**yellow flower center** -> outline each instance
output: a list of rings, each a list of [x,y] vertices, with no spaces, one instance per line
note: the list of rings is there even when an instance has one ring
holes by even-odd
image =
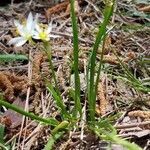
[[[46,33],[45,32],[41,32],[40,34],[39,32],[39,36],[41,40],[46,40],[48,37]]]

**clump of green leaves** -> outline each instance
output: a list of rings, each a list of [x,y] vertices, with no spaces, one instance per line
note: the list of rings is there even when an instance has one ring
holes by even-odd
[[[128,150],[143,150],[140,147],[133,143],[131,143],[123,139],[118,136],[116,131],[114,127],[112,126],[108,120],[101,120],[97,122],[96,123],[96,124],[94,128],[92,129],[96,134],[97,135],[102,139],[110,142],[113,143],[121,145]]]

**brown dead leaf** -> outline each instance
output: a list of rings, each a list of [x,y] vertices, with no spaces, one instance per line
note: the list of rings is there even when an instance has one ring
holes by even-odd
[[[10,128],[14,128],[20,125],[22,121],[22,115],[12,110],[8,109],[2,116],[1,120],[2,122],[2,119],[6,126],[8,126]],[[12,103],[17,106],[18,106],[18,107],[23,109],[25,105],[25,101],[23,101],[19,98],[18,98]]]

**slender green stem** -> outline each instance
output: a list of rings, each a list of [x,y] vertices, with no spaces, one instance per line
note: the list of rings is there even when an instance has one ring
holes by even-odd
[[[58,125],[59,122],[57,121],[53,118],[48,118],[48,119],[40,117],[32,113],[27,112],[15,105],[14,105],[2,100],[1,98],[0,100],[0,105],[1,105],[13,110],[14,111],[15,111],[23,115],[39,122],[42,122],[46,124],[54,126]]]
[[[69,118],[70,120],[70,114],[67,112],[65,104],[64,105],[63,100],[61,96],[62,95],[58,95],[60,94],[56,92],[58,91],[55,91],[52,85],[53,84],[51,84],[48,82],[46,83],[48,91],[51,92],[57,105],[61,110],[62,116],[65,118]]]
[[[52,136],[53,135],[57,133],[63,129],[66,129],[68,127],[69,123],[69,122],[65,120],[63,121],[51,131]]]
[[[78,67],[78,63],[79,55],[78,57],[79,49],[78,42],[79,44],[78,35],[78,30],[76,17],[74,7],[74,0],[70,0],[71,6],[71,17],[72,21],[73,37],[73,45],[74,49],[73,53],[74,57],[74,70],[75,74],[74,78],[75,82],[75,106],[76,114],[74,115],[77,115],[77,110],[78,112],[79,110],[80,116],[82,112],[81,111],[80,94],[80,81]]]
[[[89,86],[89,93],[88,91],[89,97],[88,95],[89,104],[90,118],[93,122],[94,120],[95,111],[95,107],[96,99],[94,97],[95,93],[96,94],[94,90],[95,90],[94,80],[95,74],[96,57],[96,56],[99,45],[102,40],[103,36],[106,31],[106,23],[104,22],[99,30],[95,43],[93,49],[91,56],[90,73],[90,77],[89,81],[90,79]]]
[[[53,84],[50,84],[47,80],[46,78],[46,84],[48,89],[52,94],[55,100],[58,107],[62,110],[62,115],[63,113],[64,118],[69,118],[70,116],[67,111],[62,99],[61,94],[59,90],[56,77],[53,64],[52,62],[51,47],[49,42],[43,42],[44,46],[44,50],[47,55],[49,61],[51,72],[52,70],[52,76],[53,78],[55,83],[55,87],[56,91],[54,89],[52,85]]]
[[[58,90],[58,86],[55,73],[54,68],[52,61],[51,48],[50,43],[48,42],[43,42],[44,44],[44,49],[47,55],[49,61],[51,72],[52,70],[52,75],[54,80],[56,89]],[[58,91],[57,90],[57,92],[58,92]]]
[[[52,150],[54,145],[55,144],[57,140],[61,138],[65,132],[63,131],[59,132],[54,135],[51,135],[49,139],[48,140],[48,141],[43,150]]]
[[[96,60],[96,56],[99,45],[103,39],[106,32],[106,27],[112,14],[113,10],[113,2],[108,4],[107,3],[104,13],[104,20],[99,29],[96,39],[91,55],[90,62],[90,66],[89,66],[90,68],[89,73],[90,71],[89,79],[88,92],[88,96],[89,108],[90,120],[93,121],[95,120],[95,109],[96,97],[95,95],[97,94],[95,90],[95,86],[94,82],[95,72]]]

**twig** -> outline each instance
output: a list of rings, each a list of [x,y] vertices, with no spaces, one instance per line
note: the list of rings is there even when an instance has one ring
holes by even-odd
[[[127,111],[125,111],[117,121],[115,124],[116,127],[123,119],[127,113]]]
[[[20,144],[21,135],[23,131],[23,127],[24,125],[25,119],[28,119],[24,116],[23,115],[22,122],[20,132],[20,134],[18,140],[18,150],[20,149],[20,145],[19,142]],[[32,75],[32,64],[31,63],[33,62],[29,61],[28,69],[28,73],[29,83],[31,83]],[[26,100],[25,107],[25,111],[28,111],[29,100],[30,92],[30,87],[28,87],[27,92]],[[24,144],[25,136],[24,134],[24,139],[22,143],[22,150],[24,146]],[[31,60],[31,49],[29,53],[29,57]],[[26,129],[25,132],[26,134]]]
[[[99,10],[98,8],[95,4],[94,6],[94,2],[93,4],[90,0],[84,0],[91,5],[97,12],[100,12],[100,8]]]
[[[81,123],[81,130],[80,139],[83,140],[84,136],[83,137],[84,133],[84,130],[86,117],[86,100],[83,108],[83,111]]]
[[[144,121],[146,122],[135,123],[129,124],[117,125],[113,126],[117,129],[123,129],[127,128],[140,127],[147,125],[150,125],[150,121]]]
[[[148,150],[148,148],[150,145],[150,140],[147,140],[147,142],[143,150]]]
[[[147,51],[141,44],[134,39],[132,38],[130,38],[133,42],[139,46],[144,52]],[[134,38],[135,38],[135,37],[134,36]]]
[[[71,34],[63,33],[61,32],[53,31],[50,33],[54,34],[67,37],[68,38],[72,37],[71,38],[74,36]],[[93,41],[90,41],[86,39],[84,39],[80,37],[79,36],[79,40],[82,42],[90,44],[90,45],[93,44]]]
[[[57,31],[60,31],[68,22],[69,20],[70,22],[70,18],[66,19],[57,29]]]
[[[29,65],[25,65],[21,66],[15,66],[13,67],[11,66],[6,67],[2,67],[1,66],[0,71],[7,70],[11,70],[11,69],[15,70],[16,69],[27,70],[27,66]]]

